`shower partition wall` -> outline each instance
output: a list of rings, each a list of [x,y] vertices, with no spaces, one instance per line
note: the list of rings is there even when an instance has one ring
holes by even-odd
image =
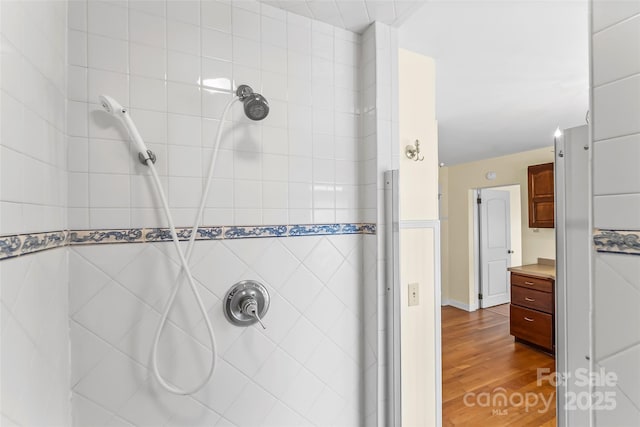
[[[363,346],[361,239],[358,169],[359,90],[357,83],[360,36],[260,4],[205,2],[166,2],[164,11],[133,4],[87,2],[87,32],[81,22],[70,21],[70,48],[87,45],[87,62],[70,50],[71,68],[88,73],[87,99],[72,99],[71,120],[85,121],[87,132],[78,135],[89,148],[88,171],[70,174],[71,185],[88,180],[87,205],[75,204],[73,229],[141,229],[142,244],[101,245],[85,231],[76,233],[73,242],[93,241],[94,245],[72,248],[75,269],[94,272],[78,281],[73,273],[70,286],[75,305],[70,310],[75,425],[90,425],[95,414],[136,425],[362,425],[365,414],[363,380],[365,361],[374,361]],[[129,108],[143,138],[158,158],[155,166],[168,189],[169,205],[181,238],[195,217],[210,153],[223,108],[240,84],[247,82],[269,99],[269,116],[259,122],[247,119],[240,108],[234,108],[224,128],[211,192],[190,264],[218,342],[218,366],[211,381],[200,392],[188,397],[167,396],[150,374],[150,338],[179,269],[178,259],[167,239],[166,227],[146,170],[127,150],[127,134],[95,104],[95,91],[112,95]],[[178,295],[158,347],[158,369],[174,389],[194,388],[207,375],[210,352],[204,320],[185,285]],[[269,313],[264,320],[266,328],[233,326],[224,318],[221,300],[230,286],[240,280],[257,280],[265,285],[272,297]],[[91,18],[96,14],[118,18],[108,35]],[[310,91],[313,96],[292,96]],[[311,49],[320,43],[327,49]]]
[[[0,269],[2,276],[2,425],[109,425],[278,425],[377,425],[383,422],[385,399],[379,354],[385,332],[380,306],[384,285],[377,221],[382,221],[381,174],[396,158],[393,109],[394,31],[377,23],[361,36],[256,2],[180,1],[134,2],[73,0],[66,2],[2,1],[2,205]],[[188,240],[203,182],[222,109],[241,82],[249,82],[269,99],[269,116],[259,123],[246,118],[239,107],[225,124],[218,163],[191,259],[195,281],[214,326],[219,347],[218,366],[210,383],[194,396],[176,396],[162,391],[149,371],[153,331],[180,266],[146,168],[138,162],[128,135],[97,103],[97,96],[107,92],[128,108],[149,148],[156,154],[160,180],[168,189],[168,202],[181,240]],[[206,375],[209,352],[203,318],[195,308],[195,301],[183,286],[159,345],[159,368],[173,386],[189,388]],[[242,279],[258,280],[272,295],[265,328],[232,326],[224,317],[221,300],[229,286]],[[36,92],[49,94],[43,103]]]

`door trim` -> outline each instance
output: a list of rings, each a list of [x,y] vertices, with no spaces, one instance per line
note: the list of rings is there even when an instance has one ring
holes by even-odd
[[[470,305],[469,311],[472,312],[482,308],[482,305],[479,296],[481,289],[481,278],[482,272],[481,268],[482,264],[480,247],[481,243],[480,228],[480,206],[477,202],[477,199],[481,197],[481,189],[475,189],[473,192],[474,215],[473,222],[473,235],[474,239],[473,244],[474,260],[475,258],[474,267],[474,296]]]

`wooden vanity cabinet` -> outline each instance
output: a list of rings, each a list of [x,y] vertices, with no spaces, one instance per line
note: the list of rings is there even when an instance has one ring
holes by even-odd
[[[550,278],[540,278],[511,272],[511,281],[510,328],[510,333],[518,340],[533,344],[550,352],[554,352],[555,344],[555,281]]]
[[[545,163],[547,164],[534,165],[528,167],[528,192],[529,224],[529,228],[554,228],[554,163]]]

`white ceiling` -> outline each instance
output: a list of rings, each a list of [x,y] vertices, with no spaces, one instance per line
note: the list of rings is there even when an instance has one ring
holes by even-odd
[[[586,1],[525,1],[521,0],[497,1],[460,1],[450,0],[429,2],[410,16],[400,28],[400,46],[434,58],[436,65],[436,112],[439,125],[440,161],[450,165],[553,145],[553,133],[557,125],[562,129],[584,124],[588,103],[588,26]]]
[[[360,34],[371,23],[375,21],[397,26],[417,9],[424,4],[426,0],[258,0],[264,3],[301,15],[334,25]]]
[[[557,126],[563,129],[584,124],[588,105],[588,41],[587,0],[281,0],[259,0],[265,3],[359,33],[375,20],[399,27],[400,46],[434,58],[436,65],[436,111],[439,127],[440,162],[450,165],[544,147],[553,144],[553,133]]]

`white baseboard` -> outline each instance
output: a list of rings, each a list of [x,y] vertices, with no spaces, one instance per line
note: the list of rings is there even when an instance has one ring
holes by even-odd
[[[473,311],[475,311],[475,307],[473,310],[468,304],[465,304],[459,301],[451,299],[444,299],[440,302],[442,306],[451,306],[468,312]]]

